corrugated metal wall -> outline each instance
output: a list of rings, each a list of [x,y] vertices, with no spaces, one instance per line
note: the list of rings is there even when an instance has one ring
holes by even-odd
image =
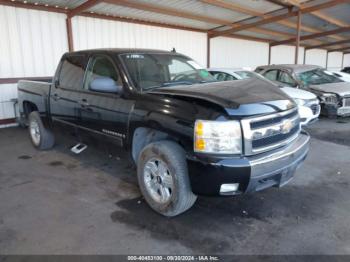
[[[43,76],[49,76],[53,74],[57,63],[62,53],[67,51],[67,43],[66,32],[65,15],[57,13],[52,13],[5,6],[0,5],[0,56],[1,60],[0,65],[0,78],[28,77]],[[16,84],[4,84],[0,86],[0,119],[10,119],[14,117],[14,109],[12,99],[17,98],[17,91]]]
[[[17,98],[17,84],[4,84],[0,85],[0,120],[7,119],[13,119],[15,116],[15,104],[13,100]],[[6,124],[4,125],[0,125],[4,127],[9,126]]]
[[[318,65],[319,66],[326,67],[327,64],[327,69],[333,71],[339,71],[341,70],[342,62],[342,53],[340,52],[336,52],[328,53],[328,63],[327,60],[327,52],[326,50],[318,49],[312,49],[307,51],[306,56],[306,64]]]
[[[281,46],[275,46],[271,48],[271,64],[294,64],[295,54],[295,47],[293,46],[289,46],[283,45]],[[303,63],[304,49],[305,48],[301,47],[299,49],[298,59],[298,63],[301,64]]]
[[[318,65],[324,67],[326,67],[326,58],[327,52],[326,50],[316,49],[311,49],[306,52],[306,56],[305,63],[307,64]]]
[[[243,67],[249,67],[253,69],[257,66],[268,64],[268,55],[269,45],[265,43],[237,39],[222,37],[212,38],[210,44],[211,50],[210,57],[210,67],[224,67],[228,68]],[[280,46],[271,47],[271,64],[294,64],[295,48],[294,46],[289,46],[284,45]],[[326,66],[326,60],[327,50],[313,49],[306,52],[305,63],[308,64],[318,65],[324,67]],[[331,70],[340,70],[342,61],[342,53],[334,52],[336,53],[329,53],[328,62],[328,68]],[[304,55],[305,49],[301,46],[299,50],[298,63],[303,64]],[[350,55],[348,60],[350,64]]]
[[[345,56],[344,54],[344,62],[343,66],[345,67],[346,66],[350,66],[350,54],[346,54]]]
[[[151,26],[113,21],[79,16],[72,18],[74,46],[75,50],[106,47],[145,48],[160,49],[169,51],[174,47],[178,53],[182,53],[189,56],[205,67],[206,61],[206,49],[207,45],[205,33],[195,32],[173,29],[163,28]]]
[[[65,16],[64,14],[10,7],[0,5],[0,33],[1,37],[0,46],[0,55],[1,59],[0,68],[0,77],[20,77],[48,76],[52,75],[58,61],[63,52],[67,52],[67,42]]]
[[[266,43],[251,41],[236,39],[225,37],[218,37],[210,40],[210,45],[211,49],[210,56],[210,67],[224,67],[228,68],[237,67],[249,67],[253,69],[257,66],[264,65],[268,63],[268,44]]]
[[[330,52],[332,53],[328,53],[328,62],[327,69],[333,71],[340,71],[341,69],[342,60],[343,54],[340,52]]]

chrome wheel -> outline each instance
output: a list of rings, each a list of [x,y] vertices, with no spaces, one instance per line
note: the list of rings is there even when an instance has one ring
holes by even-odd
[[[153,200],[159,203],[165,203],[170,201],[172,194],[174,186],[173,178],[169,171],[167,164],[163,161],[155,158],[150,160],[145,164],[144,169],[143,176],[146,188],[146,189]]]
[[[40,130],[38,122],[34,120],[33,119],[30,123],[29,127],[30,133],[32,140],[35,145],[39,145],[40,143]]]

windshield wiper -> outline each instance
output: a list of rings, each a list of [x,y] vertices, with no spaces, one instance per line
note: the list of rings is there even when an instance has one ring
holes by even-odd
[[[151,90],[164,87],[169,87],[179,85],[191,85],[201,83],[216,82],[218,81],[215,80],[211,81],[202,81],[198,82],[184,81],[179,81],[165,82],[160,85],[161,86],[156,86],[148,87],[147,89],[148,91]]]
[[[219,82],[218,80],[203,80],[199,82],[197,83],[206,83]]]
[[[178,85],[192,85],[193,83],[189,81],[174,81],[172,82],[165,82],[158,86],[147,87],[146,90],[149,91],[155,89],[164,87],[168,87]]]
[[[170,82],[166,82],[162,83],[161,87],[167,87],[177,85],[190,85],[194,84],[193,82],[189,81],[174,81]]]

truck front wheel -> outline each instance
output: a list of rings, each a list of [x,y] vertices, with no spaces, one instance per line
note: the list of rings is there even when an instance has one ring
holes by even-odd
[[[177,144],[171,141],[160,141],[149,144],[145,147],[140,154],[137,165],[137,172],[140,189],[147,203],[157,212],[165,216],[175,216],[188,210],[195,202],[197,197],[193,193],[191,189],[188,174],[187,164],[184,150]]]
[[[42,150],[46,150],[52,148],[54,144],[54,136],[51,131],[45,128],[43,124],[40,116],[38,112],[34,111],[29,114],[29,122],[28,126],[30,137],[32,142],[35,147]]]

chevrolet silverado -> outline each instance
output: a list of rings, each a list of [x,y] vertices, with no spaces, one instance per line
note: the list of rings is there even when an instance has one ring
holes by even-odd
[[[78,134],[88,134],[97,138],[100,143],[113,143],[129,152],[130,160],[136,164],[139,187],[147,203],[157,212],[166,216],[175,216],[187,210],[195,203],[197,195],[214,195],[229,196],[258,191],[271,187],[280,187],[289,182],[307,154],[309,146],[309,135],[301,129],[297,106],[288,96],[268,82],[255,78],[234,81],[218,82],[209,73],[190,58],[175,52],[137,49],[101,49],[65,53],[61,59],[51,82],[23,81],[18,82],[20,117],[20,121],[28,126],[30,138],[36,148],[44,150],[54,147],[56,127],[61,127],[65,130],[71,129]]]

